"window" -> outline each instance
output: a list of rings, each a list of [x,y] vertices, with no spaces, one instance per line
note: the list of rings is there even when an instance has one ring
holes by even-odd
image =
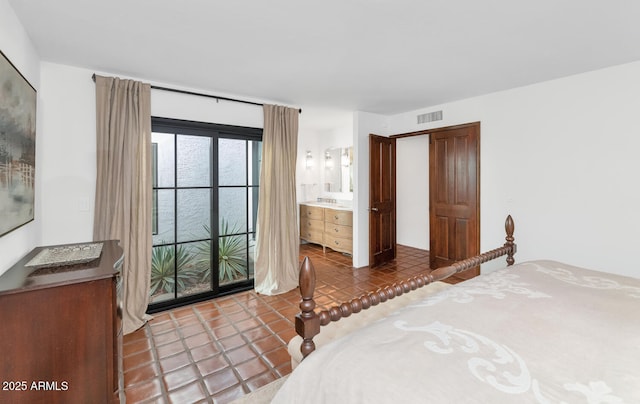
[[[252,288],[254,275],[253,260],[259,182],[259,170],[262,148],[262,129],[230,126],[160,118],[152,118],[153,192],[154,201],[152,266],[149,311],[151,312],[237,291]]]

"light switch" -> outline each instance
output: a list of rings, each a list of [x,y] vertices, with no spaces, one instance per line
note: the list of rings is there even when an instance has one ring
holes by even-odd
[[[90,205],[89,198],[85,197],[82,197],[78,199],[78,208],[80,212],[89,212],[90,210]]]

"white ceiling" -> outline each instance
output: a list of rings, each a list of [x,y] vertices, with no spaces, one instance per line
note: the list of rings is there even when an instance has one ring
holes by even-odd
[[[302,0],[9,0],[43,60],[144,79],[149,82],[166,84],[295,106],[364,111],[385,114],[397,113],[624,63],[640,60],[640,2],[631,0],[343,0],[306,1]]]

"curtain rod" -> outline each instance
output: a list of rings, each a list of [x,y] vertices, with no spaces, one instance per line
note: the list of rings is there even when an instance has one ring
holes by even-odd
[[[222,100],[235,102],[253,105],[260,106],[264,106],[264,104],[255,102],[237,99],[219,96],[201,93],[171,88],[159,86],[150,85],[151,89],[179,93],[184,94],[204,97],[211,98],[218,100]],[[95,72],[92,76],[92,79],[95,83],[96,77]],[[302,113],[302,109],[299,109],[299,113]]]

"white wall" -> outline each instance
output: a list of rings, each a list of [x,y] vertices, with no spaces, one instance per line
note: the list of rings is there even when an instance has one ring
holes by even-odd
[[[42,244],[47,245],[91,241],[93,233],[93,219],[96,173],[96,135],[95,86],[91,79],[92,72],[82,69],[42,62],[42,78],[41,105],[43,120],[43,142],[40,150],[42,175]]]
[[[215,99],[158,90],[151,90],[151,112],[152,116],[189,120],[193,121],[259,128],[263,128],[263,110],[261,106],[221,100],[217,103]],[[154,83],[164,87],[180,88],[169,84]],[[263,100],[253,100],[242,97],[236,97],[250,101],[263,102]],[[220,93],[216,94],[233,98],[236,96]],[[203,92],[196,89],[190,89],[195,92]]]
[[[396,154],[397,162],[396,181],[397,243],[403,245],[429,250],[429,137],[425,135],[401,138],[396,139]]]
[[[36,180],[34,221],[27,224],[5,235],[0,238],[0,274],[4,272],[39,243],[39,239],[42,214],[41,210],[42,190],[40,186],[42,171],[41,156],[42,142],[44,135],[42,129],[41,96],[38,92],[36,127]],[[40,87],[40,64],[39,57],[25,30],[7,0],[0,0],[0,48],[5,55],[39,93]]]
[[[353,219],[353,266],[357,268],[365,266],[369,264],[369,183],[369,135],[374,134],[384,136],[388,135],[388,117],[382,115],[358,111],[354,115],[354,193],[353,206],[354,210]]]
[[[511,212],[516,224],[516,241],[520,244],[516,260],[553,259],[590,268],[640,277],[640,267],[632,262],[640,244],[640,188],[637,184],[640,171],[640,121],[637,117],[640,110],[640,61],[561,79],[392,116],[389,121],[391,133],[402,133],[481,120],[481,248],[483,252],[504,242],[503,223],[506,215]],[[443,109],[444,120],[426,125],[416,125],[416,114]]]

